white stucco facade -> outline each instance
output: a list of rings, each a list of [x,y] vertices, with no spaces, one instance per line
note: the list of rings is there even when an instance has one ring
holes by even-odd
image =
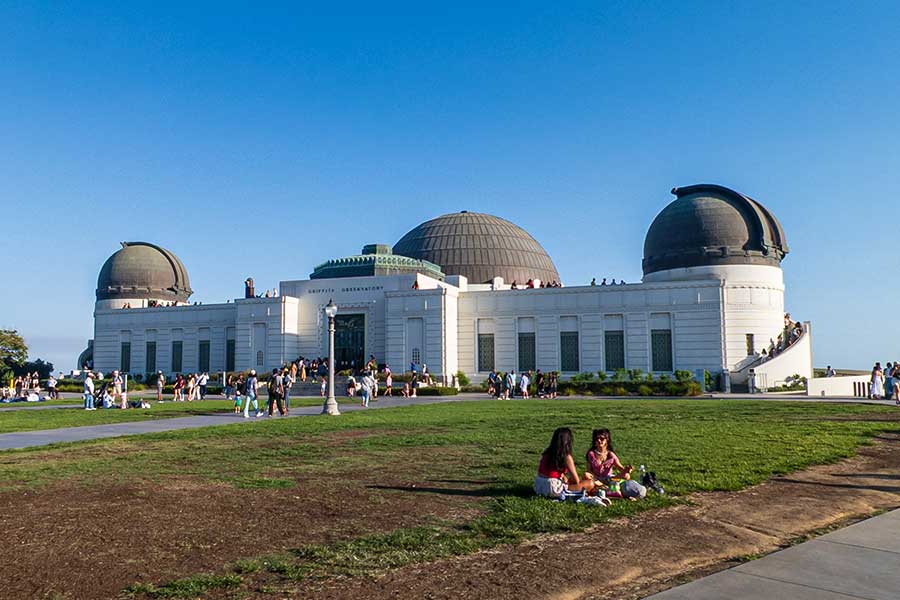
[[[780,269],[761,266],[726,266],[656,274],[640,284],[511,290],[499,281],[492,285],[469,285],[462,277],[450,277],[445,283],[420,274],[281,281],[279,298],[236,299],[225,304],[172,306],[160,308],[95,308],[94,368],[105,372],[117,368],[140,374],[157,369],[167,374],[184,371],[268,370],[301,356],[315,357],[327,355],[327,320],[322,309],[332,299],[342,315],[361,315],[364,326],[363,356],[373,355],[396,370],[404,370],[411,362],[426,363],[434,377],[447,382],[460,370],[476,381],[484,378],[491,369],[561,371],[563,375],[621,368],[660,373],[684,370],[735,371],[758,354],[783,328],[784,290]],[[492,361],[486,347],[492,343]],[[751,338],[753,354],[747,354]]]

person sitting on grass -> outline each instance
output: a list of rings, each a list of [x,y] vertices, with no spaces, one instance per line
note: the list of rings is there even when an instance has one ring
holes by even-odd
[[[114,402],[114,398],[109,392],[109,385],[106,383],[104,383],[101,388],[99,395],[102,405],[103,409],[109,409],[115,406]]]
[[[646,497],[646,488],[639,483],[630,479],[633,469],[631,465],[623,466],[613,449],[610,430],[606,429],[595,429],[592,433],[592,444],[586,455],[589,473],[594,477],[596,481],[610,487],[606,494],[610,499],[620,497],[635,500]],[[618,491],[614,488],[618,487]]]
[[[567,493],[591,492],[595,483],[589,479],[582,480],[578,475],[572,455],[573,441],[573,434],[570,428],[562,427],[554,431],[549,446],[543,451],[534,483],[534,492],[540,496],[557,499],[563,499]]]

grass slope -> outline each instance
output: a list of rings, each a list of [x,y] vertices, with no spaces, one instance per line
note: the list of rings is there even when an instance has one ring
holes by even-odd
[[[881,431],[898,429],[898,423],[883,420],[894,409],[877,406],[781,402],[684,400],[535,400],[510,402],[474,401],[349,413],[337,418],[320,417],[261,422],[252,427],[230,426],[172,432],[76,444],[78,451],[37,449],[0,454],[0,488],[30,488],[67,478],[89,482],[177,475],[222,482],[244,489],[299,486],[322,473],[350,472],[362,466],[374,472],[389,469],[417,483],[426,473],[431,481],[467,481],[476,483],[482,514],[466,522],[449,522],[342,540],[330,545],[300,546],[287,555],[251,558],[227,569],[240,577],[269,577],[283,583],[327,573],[359,574],[520,541],[539,532],[580,531],[596,522],[676,502],[678,496],[698,491],[735,490],[814,464],[833,462],[847,457]],[[639,503],[618,502],[609,510],[533,499],[530,489],[539,455],[557,426],[572,426],[576,439],[575,458],[581,466],[592,427],[610,427],[618,454],[626,462],[645,465],[658,473],[669,494]],[[130,590],[138,595],[163,596],[194,588],[191,578],[160,587],[140,587]],[[454,490],[392,489],[387,494],[450,493]],[[233,577],[227,578],[229,588],[239,584]],[[252,448],[253,460],[247,460],[247,448]]]

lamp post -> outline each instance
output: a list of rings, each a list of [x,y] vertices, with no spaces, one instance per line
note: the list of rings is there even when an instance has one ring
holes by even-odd
[[[323,407],[322,414],[336,415],[340,415],[334,393],[334,370],[335,362],[334,349],[335,317],[339,308],[330,300],[324,309],[325,313],[328,318],[328,330],[329,336],[328,357],[328,395]]]

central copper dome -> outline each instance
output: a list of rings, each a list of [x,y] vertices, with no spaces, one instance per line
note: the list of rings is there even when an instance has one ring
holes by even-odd
[[[523,285],[528,279],[539,279],[544,282],[559,281],[559,275],[550,257],[538,242],[520,227],[504,219],[492,215],[462,211],[441,216],[422,223],[403,236],[392,249],[394,254],[427,261],[439,265],[446,275],[463,275],[472,283],[486,283],[498,276],[508,283],[515,281]]]

